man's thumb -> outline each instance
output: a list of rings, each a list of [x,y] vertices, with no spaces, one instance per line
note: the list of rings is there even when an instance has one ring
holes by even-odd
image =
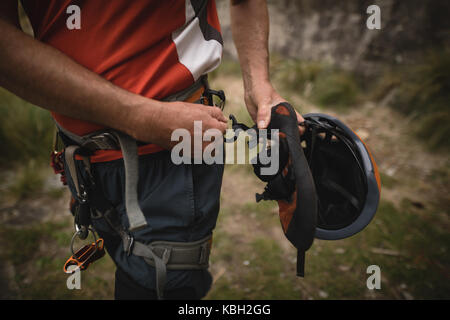
[[[262,106],[258,108],[257,117],[257,125],[258,129],[263,129],[267,128],[268,124],[270,123],[270,119],[271,113],[270,114],[271,108],[267,106]]]

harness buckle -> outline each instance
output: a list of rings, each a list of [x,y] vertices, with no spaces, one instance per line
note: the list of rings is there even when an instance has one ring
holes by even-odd
[[[125,253],[129,256],[131,255],[134,244],[134,237],[130,234],[128,234],[126,238],[126,242],[127,242],[125,245]]]
[[[100,132],[102,133],[97,133],[90,136],[86,140],[82,145],[82,147],[86,148],[89,150],[111,150],[120,149],[120,145],[118,139],[112,134],[108,132]]]
[[[198,263],[201,265],[208,264],[211,247],[211,240],[207,241],[209,242],[203,243],[200,247],[200,254]]]

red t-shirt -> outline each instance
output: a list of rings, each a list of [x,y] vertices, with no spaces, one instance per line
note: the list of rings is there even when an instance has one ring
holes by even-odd
[[[36,38],[58,49],[80,64],[115,84],[131,92],[155,99],[160,99],[186,88],[193,84],[200,76],[213,70],[220,64],[222,53],[222,39],[214,0],[140,0],[134,1],[112,0],[21,0],[32,25]],[[99,125],[75,119],[53,112],[53,116],[60,126],[81,136],[103,128]],[[69,29],[67,23],[74,22],[72,4],[79,7],[80,29]],[[110,160],[118,156],[107,156],[114,153],[102,151],[101,161]],[[146,148],[151,151],[157,150],[156,145],[141,147],[140,154]]]

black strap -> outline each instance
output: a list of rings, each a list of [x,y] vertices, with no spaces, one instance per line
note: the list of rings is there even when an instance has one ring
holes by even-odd
[[[297,276],[302,277],[304,277],[305,261],[305,251],[299,250],[297,252],[297,270],[296,272]]]
[[[292,200],[291,198],[292,194],[295,189],[295,184],[290,181],[280,172],[276,176],[276,177],[267,184],[262,194],[256,194],[256,202],[260,202],[262,200],[284,200],[288,202]]]
[[[318,204],[314,181],[306,158],[301,144],[296,114],[292,106],[287,103],[282,103],[272,108],[271,123],[274,128],[278,128],[281,132],[285,133],[290,155],[292,161],[291,165],[294,173],[297,186],[297,212],[294,217],[296,221],[290,222],[296,225],[298,234],[289,234],[289,229],[286,235],[289,239],[292,235],[291,239],[296,238],[294,245],[301,251],[306,251],[313,243],[317,219]],[[277,113],[277,108],[286,108],[289,112],[289,117]]]
[[[280,146],[286,143],[286,149],[280,151],[280,158],[285,152],[286,160],[290,158],[289,171],[295,176],[292,178],[283,176],[281,170],[274,176],[266,179],[257,174],[255,169],[256,175],[262,180],[268,183],[263,194],[257,194],[256,197],[257,202],[261,200],[287,200],[286,198],[292,197],[294,190],[297,190],[296,197],[297,207],[289,226],[285,231],[285,235],[298,250],[297,275],[304,276],[305,251],[309,249],[313,242],[317,223],[318,203],[314,180],[302,147],[298,127],[297,117],[295,111],[292,106],[287,103],[280,103],[272,108],[271,119],[268,129],[278,129],[280,133],[284,134],[280,141]],[[235,141],[240,131],[247,131],[252,128],[237,122],[233,115],[229,115],[232,122],[232,127],[235,131],[235,136],[229,142]],[[293,199],[288,199],[289,203]]]

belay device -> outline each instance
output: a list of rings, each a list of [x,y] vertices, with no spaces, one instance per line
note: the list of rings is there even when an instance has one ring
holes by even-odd
[[[278,202],[280,220],[285,236],[298,249],[297,262],[297,276],[304,276],[305,253],[311,246],[315,237],[320,239],[335,240],[352,236],[363,229],[371,220],[375,214],[379,200],[381,186],[377,167],[366,145],[354,132],[337,119],[323,114],[310,114],[304,115],[305,122],[298,124],[296,113],[290,104],[283,102],[273,107],[271,111],[271,120],[267,129],[269,134],[272,129],[278,130],[279,144],[279,169],[274,174],[264,175],[262,170],[271,164],[263,164],[260,160],[261,150],[252,162],[256,176],[267,184],[262,194],[256,194],[256,201],[267,200],[274,200]],[[233,115],[230,115],[236,139],[239,132],[254,129],[237,122]],[[299,125],[305,127],[305,132],[300,136]],[[269,148],[268,153],[276,151]],[[259,142],[258,132],[255,137]]]

